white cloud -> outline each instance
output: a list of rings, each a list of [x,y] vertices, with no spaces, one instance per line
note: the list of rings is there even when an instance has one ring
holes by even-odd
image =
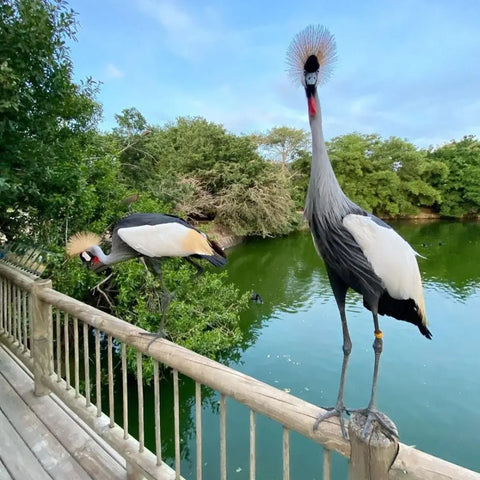
[[[115,79],[119,78],[123,78],[125,75],[125,73],[112,63],[108,63],[105,68],[104,79],[105,80]]]

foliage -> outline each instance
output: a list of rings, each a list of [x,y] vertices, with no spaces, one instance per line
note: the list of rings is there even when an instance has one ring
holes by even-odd
[[[267,159],[280,162],[284,168],[288,164],[297,159],[302,152],[309,148],[310,142],[310,134],[304,130],[283,126],[273,128],[263,135],[256,135],[252,137],[257,144],[260,150]]]
[[[55,289],[67,295],[80,300],[84,300],[88,303],[92,303],[92,288],[97,284],[99,280],[98,276],[90,270],[84,267],[78,260],[74,261],[67,261],[63,249],[57,248],[51,261],[43,275],[44,277],[53,279],[53,285]]]
[[[249,137],[234,135],[226,132],[223,127],[200,118],[179,118],[176,123],[168,124],[164,128],[150,127],[147,135],[137,134],[130,138],[130,147],[122,150],[120,157],[126,176],[132,187],[147,193],[187,217],[197,219],[210,219],[238,234],[282,234],[291,231],[296,221],[293,202],[290,193],[289,176],[275,165],[265,162],[256,151],[256,147]],[[125,143],[117,129],[116,133],[119,144]]]
[[[208,268],[202,275],[196,277],[196,270],[181,259],[171,259],[163,264],[163,278],[166,286],[174,295],[167,312],[165,326],[167,333],[167,338],[178,344],[209,357],[226,361],[237,358],[238,353],[235,347],[241,343],[242,335],[239,325],[239,314],[248,305],[249,293],[241,294],[233,284],[229,283],[226,272],[215,273]],[[150,332],[157,332],[160,325],[161,313],[161,296],[162,288],[159,277],[152,274],[140,260],[135,260],[115,265],[108,273],[113,275],[94,290],[92,289],[102,281],[102,276],[94,274],[75,261],[64,263],[57,262],[54,273],[55,285],[61,291],[76,298],[80,298],[89,303]],[[145,360],[143,373],[146,381],[151,380],[153,373],[153,363]],[[136,373],[135,352],[129,352],[129,365],[132,373]]]
[[[311,153],[306,151],[301,151],[293,162],[289,166],[291,173],[291,186],[292,198],[295,204],[297,210],[303,210],[305,203],[306,194],[308,189],[311,165]]]
[[[434,207],[442,202],[441,191],[434,183],[442,181],[446,176],[448,171],[445,165],[428,157],[426,152],[418,149],[407,141],[394,137],[385,140],[376,134],[368,135],[354,133],[334,138],[327,145],[328,153],[338,180],[347,196],[362,207],[379,215],[389,216],[404,215],[415,213],[422,206]],[[307,191],[310,166],[310,158],[304,154],[291,164],[295,177],[294,183],[297,189],[296,198],[304,197]]]
[[[421,155],[413,146],[395,138],[384,141],[377,135],[361,135],[355,133],[332,139],[328,147],[332,163],[340,183],[349,197],[364,208],[380,215],[396,215],[400,213],[411,213],[415,211],[415,206],[409,201],[402,188],[399,171],[408,169],[412,162],[406,160],[406,153],[417,156],[417,161],[420,161]]]
[[[94,99],[96,84],[88,78],[81,86],[72,82],[72,67],[66,42],[74,38],[76,26],[74,13],[62,1],[28,0],[8,0],[0,4],[0,169],[2,176],[0,183],[0,228],[9,239],[30,233],[40,240],[54,240],[61,236],[61,226],[65,227],[67,215],[84,204],[83,191],[83,152],[90,145],[92,133],[99,114],[99,108]],[[55,218],[56,229],[43,227]]]
[[[480,141],[472,136],[465,136],[461,141],[454,141],[432,150],[428,154],[429,161],[440,163],[448,173],[448,175],[434,177],[431,181],[433,186],[442,191],[442,201],[439,206],[440,213],[447,216],[475,215],[480,213]]]

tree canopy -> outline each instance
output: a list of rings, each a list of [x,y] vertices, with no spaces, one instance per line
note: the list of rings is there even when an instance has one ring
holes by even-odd
[[[304,130],[285,126],[278,126],[271,129],[264,134],[251,136],[258,145],[260,150],[266,158],[281,163],[283,167],[297,159],[301,152],[307,150],[310,144],[310,134]]]
[[[431,164],[440,164],[449,173],[444,175],[430,174],[432,187],[441,192],[441,200],[437,206],[439,212],[444,215],[456,217],[464,215],[476,215],[480,213],[480,141],[472,136],[466,136],[458,141],[453,141],[428,152],[427,157]]]
[[[126,139],[115,129],[114,134],[120,146],[128,142],[128,146],[121,151],[120,160],[126,173],[125,180],[132,188],[149,194],[170,205],[175,210],[190,218],[201,220],[212,220],[239,235],[252,234],[262,235],[288,233],[299,219],[295,217],[294,204],[290,193],[289,175],[277,165],[268,163],[257,153],[255,145],[248,136],[238,136],[227,132],[223,126],[209,122],[202,118],[181,118],[162,127],[148,127],[147,134],[136,133]]]
[[[416,213],[420,207],[428,207],[437,210],[442,203],[442,191],[439,187],[448,175],[449,167],[445,163],[433,158],[427,151],[419,149],[409,142],[396,137],[385,139],[376,134],[352,133],[331,139],[326,145],[332,165],[341,186],[349,198],[365,209],[381,216],[407,215]],[[295,175],[294,183],[303,191],[302,197],[307,192],[310,163],[309,155],[302,155],[291,165]]]
[[[0,169],[2,176],[0,183],[0,228],[9,238],[28,228],[30,232],[37,232],[53,219],[66,218],[82,205],[88,192],[86,186],[84,152],[89,150],[91,139],[100,111],[95,99],[97,84],[90,79],[86,79],[80,86],[72,81],[72,65],[66,43],[75,36],[76,29],[75,16],[65,3],[36,0],[7,0],[0,4],[0,116]],[[48,237],[56,233],[48,232]]]

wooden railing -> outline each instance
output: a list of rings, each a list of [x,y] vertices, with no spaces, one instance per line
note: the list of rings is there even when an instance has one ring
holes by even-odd
[[[257,415],[263,415],[279,423],[283,428],[282,456],[283,460],[283,480],[290,480],[290,432],[294,431],[324,447],[323,479],[330,480],[331,451],[350,458],[351,444],[342,437],[338,421],[334,419],[321,423],[317,431],[313,432],[312,425],[322,409],[287,393],[163,339],[151,343],[144,330],[53,290],[50,280],[36,280],[11,266],[0,261],[0,338],[25,364],[34,374],[35,395],[43,395],[53,392],[70,408],[126,459],[129,478],[180,479],[180,445],[179,372],[195,381],[196,459],[196,479],[201,480],[203,476],[202,443],[202,384],[220,393],[220,479],[227,479],[227,464],[226,399],[232,398],[249,408],[250,444],[250,480],[256,479],[256,435]],[[423,480],[453,479],[464,480],[480,480],[480,474],[437,458],[400,443],[398,453],[388,475],[388,479]],[[173,469],[161,460],[160,401],[161,382],[158,371],[161,362],[173,370],[174,404],[173,408],[175,457]],[[127,381],[127,349],[133,349],[136,360],[138,403],[138,435],[134,437],[129,430],[129,413]],[[154,392],[153,412],[144,412],[142,373],[144,357],[152,357],[154,364],[153,382]],[[120,353],[122,398],[114,398],[113,348]],[[147,413],[155,422],[155,448],[151,451],[145,447],[144,432],[144,419]],[[350,468],[351,480],[376,479],[364,467]],[[115,402],[122,403],[122,427],[117,424],[115,418]],[[108,402],[102,402],[102,387],[104,377],[108,385]],[[100,348],[101,336],[106,337],[106,350]],[[90,365],[90,356],[95,359],[93,372]]]

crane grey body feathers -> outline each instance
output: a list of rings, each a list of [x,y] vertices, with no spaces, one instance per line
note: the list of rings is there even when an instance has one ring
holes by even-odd
[[[398,435],[396,429],[383,420],[387,417],[376,409],[375,400],[379,361],[383,346],[383,335],[379,327],[378,314],[385,314],[415,324],[426,338],[431,338],[431,334],[427,327],[421,278],[416,258],[417,254],[407,242],[382,220],[367,212],[350,200],[343,192],[336,178],[329,159],[323,135],[320,103],[318,98],[317,87],[322,80],[322,72],[328,69],[335,57],[335,41],[324,27],[310,26],[296,36],[290,46],[287,57],[291,73],[298,75],[306,93],[312,142],[312,164],[304,214],[308,221],[316,250],[324,260],[332,289],[339,309],[342,325],[344,355],[338,396],[336,405],[318,418],[314,425],[315,430],[321,421],[332,416],[339,416],[343,435],[347,436],[342,415],[346,410],[343,403],[344,386],[349,356],[352,346],[346,319],[345,302],[347,290],[351,288],[362,295],[364,306],[372,312],[375,338],[373,346],[375,358],[371,397],[367,409],[361,410],[367,417],[363,434],[367,436],[374,420],[390,435]]]
[[[312,133],[312,166],[309,187],[306,200],[305,213],[317,251],[325,262],[329,277],[336,276],[335,285],[342,281],[346,286],[360,293],[363,297],[365,307],[372,311],[376,310],[380,314],[385,314],[415,324],[424,336],[431,339],[431,334],[426,325],[420,279],[414,251],[387,223],[366,211],[347,198],[338,183],[330,163],[323,138],[320,103],[316,91],[314,95],[318,113],[310,118]],[[359,222],[354,220],[355,216],[363,217],[371,223],[370,229],[376,228],[385,235],[376,235],[386,240],[382,247],[384,253],[380,261],[385,262],[385,257],[394,258],[402,253],[394,251],[396,247],[405,252],[409,260],[409,266],[412,271],[412,280],[417,280],[415,287],[420,286],[420,291],[411,293],[414,298],[410,297],[408,278],[403,292],[389,290],[390,279],[388,270],[384,278],[380,277],[365,252],[369,247],[363,248],[355,238],[354,234]],[[365,243],[375,241],[373,237],[365,239]]]

